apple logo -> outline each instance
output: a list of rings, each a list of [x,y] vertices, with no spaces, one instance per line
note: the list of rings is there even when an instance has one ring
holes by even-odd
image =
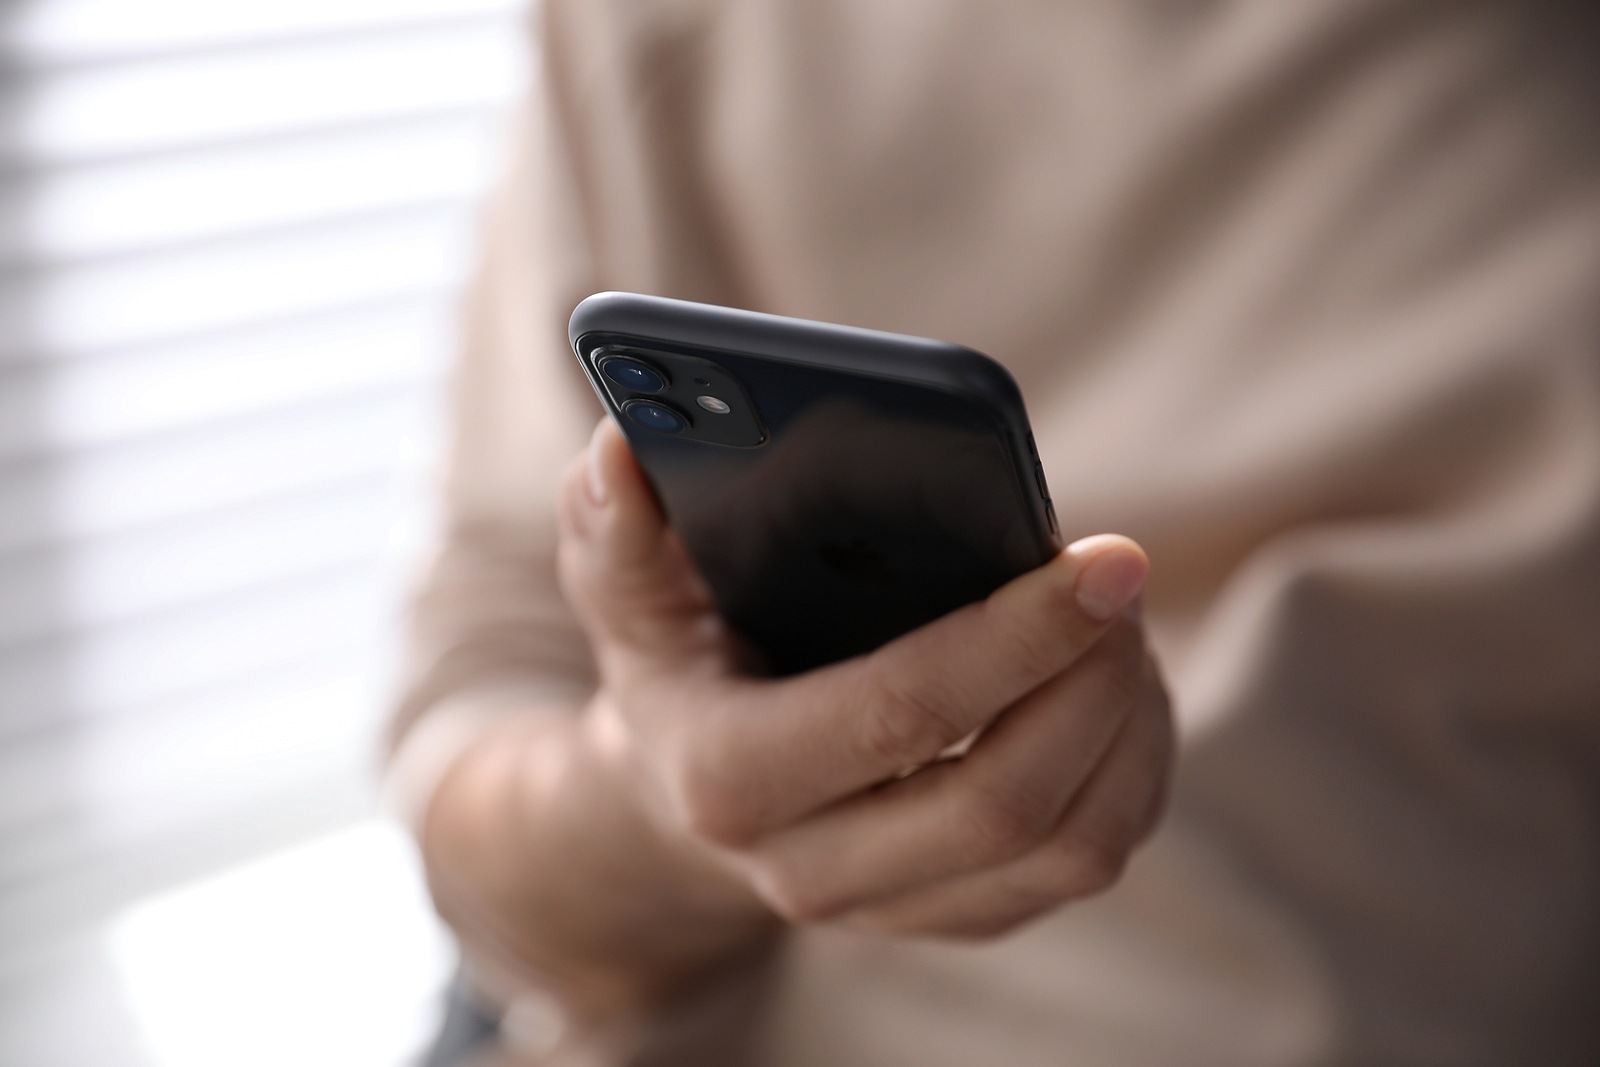
[[[864,538],[858,538],[847,543],[830,543],[821,545],[818,549],[818,555],[828,567],[845,578],[864,583],[883,586],[893,586],[898,584],[898,579],[892,570],[887,556],[869,545]]]

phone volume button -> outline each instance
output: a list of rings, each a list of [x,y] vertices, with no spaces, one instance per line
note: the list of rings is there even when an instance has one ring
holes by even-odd
[[[1043,469],[1042,464],[1036,462],[1034,466],[1034,475],[1037,487],[1041,498],[1048,501],[1050,497]]]

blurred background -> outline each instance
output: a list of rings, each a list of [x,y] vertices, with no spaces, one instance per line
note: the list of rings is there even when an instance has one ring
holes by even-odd
[[[471,254],[475,201],[493,173],[507,106],[526,77],[517,6],[509,0],[15,0],[0,6],[0,1065],[389,1064],[407,1062],[437,1023],[436,994],[454,966],[402,833],[378,814],[374,770],[406,531],[418,529],[456,295]]]

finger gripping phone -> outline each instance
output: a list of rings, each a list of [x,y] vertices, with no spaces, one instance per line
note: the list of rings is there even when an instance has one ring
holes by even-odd
[[[795,673],[865,652],[993,591],[1061,550],[1057,524],[1019,390],[1006,369],[977,351],[933,340],[636,294],[611,292],[591,296],[578,305],[568,325],[573,350],[604,406],[617,422],[678,535],[708,584],[721,613],[776,675]]]

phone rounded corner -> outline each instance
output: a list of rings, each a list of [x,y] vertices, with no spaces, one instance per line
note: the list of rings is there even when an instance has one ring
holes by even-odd
[[[960,345],[950,345],[952,356],[950,363],[962,386],[967,390],[987,398],[996,408],[1022,415],[1026,410],[1021,388],[1008,368],[997,360],[976,349]]]
[[[632,294],[608,290],[592,294],[580,300],[568,317],[568,340],[575,354],[581,354],[581,343],[584,337],[603,331],[607,323],[615,319],[620,311],[624,313]]]

